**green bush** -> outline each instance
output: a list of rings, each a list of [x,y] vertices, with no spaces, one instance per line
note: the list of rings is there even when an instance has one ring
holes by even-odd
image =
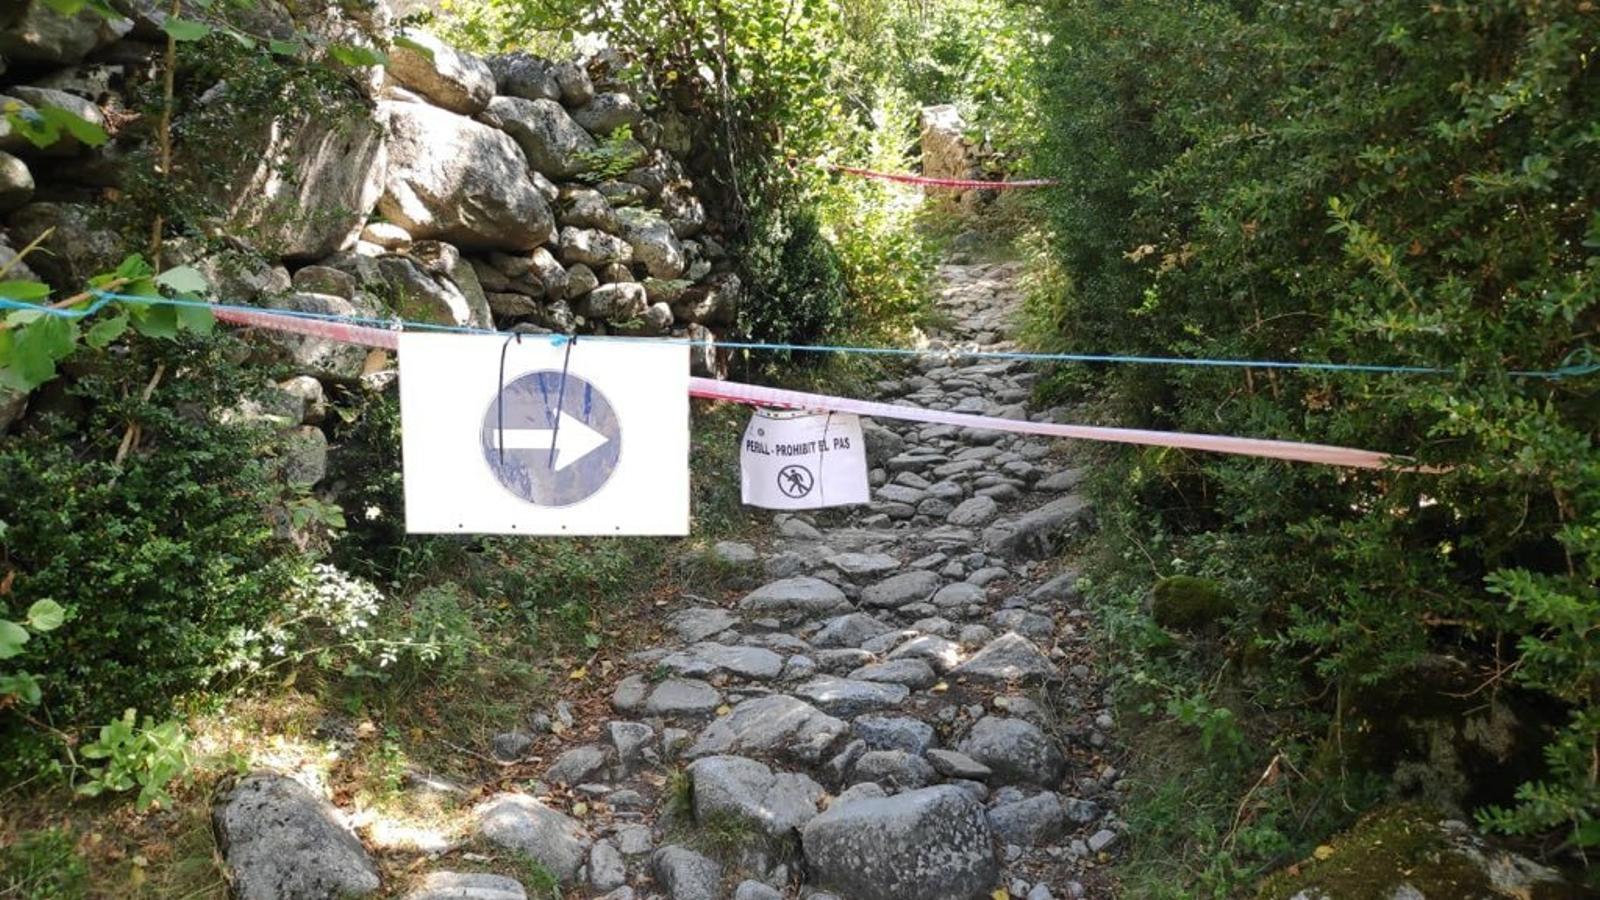
[[[22,832],[13,844],[0,848],[0,897],[24,898],[28,900],[77,900],[87,894],[88,866],[78,854],[70,833],[57,827]]]
[[[1592,339],[1600,311],[1600,181],[1595,16],[1584,4],[1204,2],[1183,5],[1053,0],[1043,21],[1050,38],[1041,73],[1047,123],[1039,166],[1064,180],[1050,196],[1052,250],[1065,275],[1033,310],[1056,347],[1090,353],[1343,361],[1445,368],[1447,375],[1364,375],[1263,370],[1123,367],[1103,371],[1106,417],[1120,424],[1332,443],[1410,454],[1442,474],[1379,473],[1175,453],[1116,453],[1102,472],[1109,496],[1143,510],[1124,519],[1133,538],[1169,537],[1163,558],[1254,584],[1233,640],[1272,645],[1276,684],[1300,684],[1302,695],[1270,697],[1272,706],[1333,719],[1331,737],[1359,725],[1346,688],[1388,682],[1439,654],[1465,661],[1483,691],[1517,686],[1566,711],[1569,726],[1551,741],[1548,776],[1524,787],[1478,785],[1506,805],[1487,820],[1510,831],[1558,830],[1571,848],[1600,844],[1600,791],[1592,761],[1600,751],[1600,647],[1592,631],[1600,613],[1600,412],[1595,375],[1545,381],[1513,373],[1554,368]]]
[[[740,329],[757,341],[804,344],[817,343],[841,324],[844,313],[845,289],[836,250],[822,235],[816,213],[804,208],[791,214],[767,213],[759,219],[753,238],[744,253],[747,299],[741,310]],[[817,354],[798,354],[798,361],[811,362],[820,359]]]
[[[136,342],[128,355],[84,355],[78,378],[53,384],[21,433],[0,443],[0,501],[8,527],[0,537],[0,566],[12,580],[0,603],[0,617],[14,618],[38,599],[52,598],[67,610],[64,626],[32,638],[17,660],[42,683],[42,700],[31,716],[68,733],[115,719],[129,706],[158,717],[229,665],[240,635],[266,623],[303,563],[298,551],[275,535],[268,513],[284,496],[272,475],[266,435],[251,427],[218,425],[216,413],[252,387],[225,357],[230,341]],[[17,776],[37,769],[53,755],[52,739],[12,710],[0,711],[0,775]],[[120,464],[114,461],[128,424],[141,423],[141,446]],[[156,363],[165,364],[167,375],[147,401],[140,395]]]

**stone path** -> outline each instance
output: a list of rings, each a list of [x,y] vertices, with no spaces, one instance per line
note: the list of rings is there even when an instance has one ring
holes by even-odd
[[[1092,870],[1117,844],[1115,771],[1098,757],[1111,721],[1090,667],[1074,573],[1051,568],[1058,537],[1082,523],[1090,509],[1073,491],[1080,473],[1063,466],[1058,445],[995,432],[888,422],[868,427],[875,502],[865,509],[776,518],[778,541],[766,549],[723,543],[714,551],[732,564],[759,565],[769,580],[730,609],[685,604],[668,618],[671,644],[634,655],[638,670],[617,685],[602,741],[568,749],[544,776],[602,800],[616,813],[612,824],[587,827],[531,797],[501,794],[478,808],[484,835],[503,847],[527,852],[558,874],[612,900],[656,896],[693,900],[831,896],[852,900],[967,900],[1003,887],[1017,898],[1079,897],[1095,884]],[[1012,417],[1028,417],[1033,375],[1022,363],[969,364],[930,357],[906,378],[878,384],[878,395],[922,406]],[[948,343],[1004,349],[1015,302],[1016,264],[943,266],[941,308],[953,322]],[[742,845],[732,859],[707,852],[709,830]],[[681,764],[688,777],[662,787],[650,774]],[[681,794],[676,814],[662,813],[646,798]]]
[[[474,807],[475,833],[488,847],[530,858],[570,887],[567,896],[709,900],[793,897],[850,900],[970,900],[1003,890],[1026,900],[1109,895],[1100,868],[1119,847],[1117,774],[1102,754],[1112,722],[1094,673],[1075,573],[1058,567],[1059,542],[1091,515],[1061,444],[995,432],[887,421],[867,426],[874,503],[864,508],[778,516],[771,546],[722,543],[713,551],[727,563],[761,572],[763,583],[728,609],[688,599],[667,614],[664,644],[637,654],[611,696],[612,718],[563,745],[530,793],[494,793]],[[1021,363],[973,363],[928,357],[901,378],[877,384],[878,396],[921,406],[1014,417],[1050,415],[1028,407],[1035,375]],[[1007,348],[1019,264],[942,265],[948,345]],[[502,876],[433,872],[415,897],[521,899],[522,885]],[[523,755],[533,738],[515,733],[497,736],[490,751],[507,759]],[[368,877],[357,864],[336,880],[350,886]]]

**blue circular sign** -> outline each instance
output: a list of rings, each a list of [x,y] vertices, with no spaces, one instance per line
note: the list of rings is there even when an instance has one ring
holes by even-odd
[[[580,376],[553,370],[528,372],[505,384],[486,410],[481,431],[481,443],[487,465],[505,488],[528,502],[545,507],[565,507],[581,502],[598,492],[610,479],[620,459],[621,429],[616,413],[604,394]]]

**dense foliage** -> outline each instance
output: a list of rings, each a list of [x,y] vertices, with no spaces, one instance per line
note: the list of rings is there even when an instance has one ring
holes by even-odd
[[[1273,737],[1234,769],[1250,780],[1280,751],[1311,781],[1305,809],[1364,765],[1379,773],[1397,762],[1391,749],[1358,746],[1384,698],[1424,715],[1457,695],[1508,704],[1545,757],[1520,787],[1503,773],[1454,791],[1488,823],[1574,853],[1600,844],[1600,451],[1600,377],[1537,378],[1516,374],[1581,361],[1600,321],[1600,68],[1600,19],[1591,3],[1203,2],[1173,5],[1052,0],[1041,77],[1046,102],[1040,167],[1066,182],[1049,200],[1049,247],[1060,269],[1034,299],[1034,328],[1046,343],[1083,352],[1356,362],[1445,368],[1442,375],[1123,367],[1093,373],[1107,389],[1105,414],[1119,424],[1314,441],[1410,454],[1439,474],[1368,473],[1171,453],[1118,454],[1104,474],[1110,532],[1129,549],[1116,578],[1101,578],[1101,600],[1125,612],[1126,663],[1141,671],[1145,696],[1180,695],[1192,685],[1211,685],[1189,715],[1198,726],[1219,704],[1278,718]],[[1139,622],[1140,578],[1128,574],[1132,559],[1164,573],[1216,577],[1239,602],[1217,641],[1182,642]],[[1197,856],[1228,846],[1249,868],[1287,860],[1285,845],[1189,835]]]
[[[218,413],[254,388],[227,359],[220,342],[151,343],[127,358],[104,353],[82,360],[76,378],[60,387],[21,433],[0,444],[0,472],[6,524],[0,543],[5,590],[0,591],[0,611],[22,598],[55,600],[65,609],[65,624],[28,642],[15,660],[39,681],[43,696],[36,709],[0,713],[0,775],[29,774],[58,751],[52,734],[14,721],[19,712],[67,733],[117,718],[128,705],[156,715],[170,710],[173,702],[236,664],[241,634],[259,629],[273,617],[304,564],[298,552],[275,532],[270,513],[289,499],[259,429],[219,423]],[[129,422],[140,422],[141,451],[117,459]],[[168,372],[147,398],[143,390],[158,364]]]

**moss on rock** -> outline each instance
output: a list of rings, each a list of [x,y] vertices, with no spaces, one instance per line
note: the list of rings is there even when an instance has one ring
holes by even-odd
[[[1482,847],[1462,823],[1445,823],[1435,811],[1413,804],[1398,804],[1369,813],[1348,830],[1317,849],[1312,857],[1269,876],[1260,886],[1256,900],[1392,900],[1396,898],[1425,898],[1429,900],[1500,900],[1511,897],[1546,900],[1581,896],[1556,878],[1555,873],[1526,860]]]
[[[1236,611],[1236,603],[1223,589],[1221,584],[1213,580],[1190,576],[1172,576],[1158,580],[1152,588],[1151,614],[1157,624],[1167,629],[1192,630],[1206,627]]]

